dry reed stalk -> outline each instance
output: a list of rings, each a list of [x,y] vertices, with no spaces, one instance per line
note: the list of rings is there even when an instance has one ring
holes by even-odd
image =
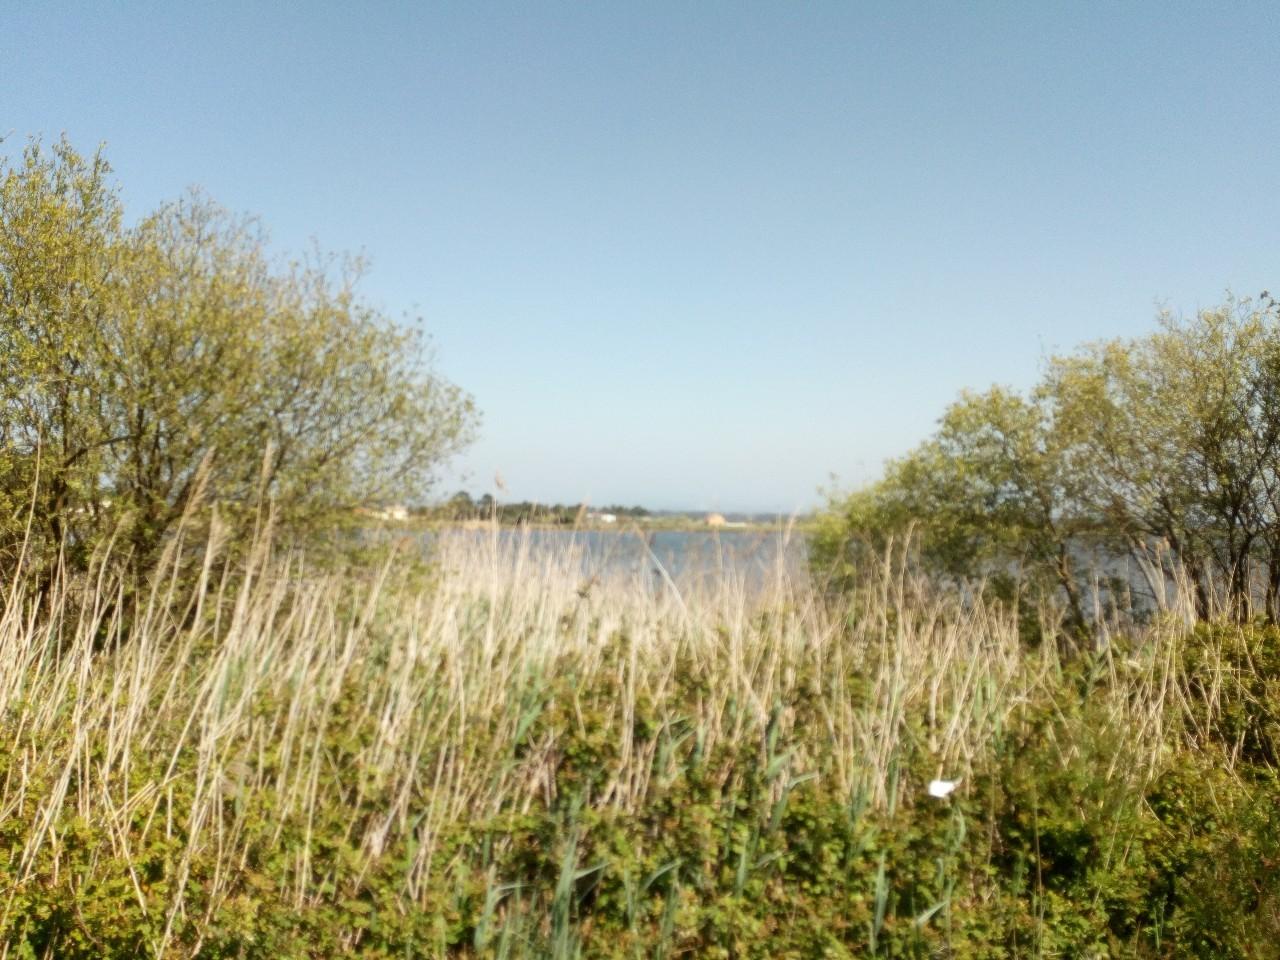
[[[679,770],[662,740],[678,730],[708,758],[722,746],[767,754],[772,736],[792,745],[770,787],[776,801],[793,776],[816,772],[842,794],[883,808],[902,801],[909,756],[927,756],[928,776],[967,777],[1025,704],[1045,691],[1059,666],[1051,649],[1029,657],[1012,614],[957,591],[940,590],[915,576],[900,549],[891,548],[846,602],[832,606],[779,562],[757,588],[730,569],[711,582],[681,583],[667,572],[592,567],[579,545],[553,550],[491,530],[436,538],[433,578],[407,578],[394,558],[368,578],[308,571],[299,558],[274,555],[268,518],[236,567],[222,555],[226,533],[214,517],[207,549],[193,552],[182,534],[171,544],[132,623],[121,614],[126,586],[105,555],[86,579],[61,578],[42,612],[21,583],[11,583],[0,617],[0,712],[20,760],[0,783],[0,813],[31,823],[17,858],[20,885],[61,864],[59,827],[71,814],[105,832],[143,910],[166,919],[154,949],[163,954],[187,915],[193,865],[213,864],[203,880],[206,924],[256,851],[298,838],[283,894],[301,910],[333,889],[355,888],[388,851],[411,849],[401,890],[406,903],[421,903],[438,876],[437,847],[449,825],[553,805],[566,744],[597,726],[615,746],[591,803],[623,815],[640,810]],[[1108,723],[1128,733],[1132,756],[1157,755],[1174,697],[1179,630],[1169,620],[1158,623],[1135,648],[1140,670],[1111,669]],[[182,840],[168,903],[150,899],[135,867],[136,852],[157,835]],[[342,866],[316,860],[317,829],[334,829],[335,811],[353,861]],[[537,726],[554,709],[566,727]]]

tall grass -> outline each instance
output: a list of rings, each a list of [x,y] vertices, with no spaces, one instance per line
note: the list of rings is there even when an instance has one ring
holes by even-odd
[[[865,571],[856,591],[835,604],[784,569],[752,586],[732,575],[688,587],[652,570],[592,569],[572,545],[554,552],[496,533],[438,537],[426,567],[407,541],[374,572],[310,567],[306,554],[276,552],[268,532],[229,560],[216,527],[200,549],[178,542],[141,592],[104,559],[87,578],[62,577],[47,594],[19,575],[6,585],[0,620],[0,823],[8,860],[0,896],[1,955],[319,955],[347,951],[569,956],[602,951],[596,914],[618,927],[610,947],[637,956],[733,948],[735,934],[706,911],[715,899],[764,897],[804,867],[793,848],[802,804],[847,811],[843,896],[865,905],[866,925],[832,933],[858,951],[879,952],[904,909],[929,930],[994,894],[959,873],[1001,758],[1042,712],[1062,731],[1108,731],[1105,747],[1053,742],[1064,770],[1084,748],[1103,794],[1139,802],[1185,737],[1187,687],[1178,667],[1186,629],[1170,617],[1114,640],[1090,662],[1086,716],[1052,644],[1026,650],[1013,613],[918,581],[896,552]],[[907,905],[895,891],[895,846],[875,838],[916,811],[938,820],[932,902]],[[925,795],[931,778],[960,781],[952,800]],[[977,857],[996,865],[1002,847],[988,838]],[[1045,892],[1045,877],[1029,882],[1028,903]]]

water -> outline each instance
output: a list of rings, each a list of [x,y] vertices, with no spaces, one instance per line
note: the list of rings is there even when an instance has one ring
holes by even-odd
[[[653,579],[657,584],[668,580],[680,586],[707,586],[726,578],[756,590],[783,574],[796,583],[806,576],[806,544],[801,534],[775,530],[577,530],[538,528],[500,528],[496,533],[500,546],[527,550],[533,561],[549,552],[558,557],[570,553],[579,557],[584,577],[633,576]],[[436,537],[475,539],[477,548],[490,543],[496,531],[456,528],[428,535],[428,544]]]

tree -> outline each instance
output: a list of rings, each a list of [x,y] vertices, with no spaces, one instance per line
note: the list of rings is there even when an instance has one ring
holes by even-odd
[[[1234,300],[1186,319],[1163,314],[1156,332],[1138,339],[1105,341],[1049,361],[1044,379],[1026,399],[997,388],[982,394],[966,394],[942,416],[937,433],[909,455],[890,464],[879,483],[835,504],[814,544],[819,566],[848,565],[849,549],[838,544],[914,531],[922,560],[932,573],[961,578],[993,577],[1013,566],[1045,577],[1065,599],[1070,626],[1082,634],[1088,626],[1077,559],[1086,545],[1098,547],[1107,562],[1166,548],[1173,561],[1155,571],[1156,578],[1184,572],[1194,586],[1197,614],[1208,618],[1220,609],[1242,620],[1252,615],[1261,578],[1267,617],[1280,619],[1280,305],[1265,295],[1260,301]]]
[[[85,159],[64,141],[47,152],[33,142],[19,162],[0,170],[0,477],[5,537],[11,551],[22,535],[23,503],[32,501],[44,555],[79,565],[109,535],[122,536],[137,564],[149,562],[203,483],[210,496],[233,512],[268,497],[285,527],[304,532],[342,518],[363,502],[412,498],[423,491],[440,462],[468,440],[476,420],[470,398],[433,372],[420,330],[387,319],[356,296],[357,264],[273,264],[254,222],[232,217],[198,193],[163,207],[128,228],[102,156]]]
[[[467,491],[458,491],[446,502],[443,512],[448,519],[461,520],[472,519],[476,514],[476,505]]]
[[[1275,304],[1230,300],[1220,308],[1201,311],[1191,320],[1162,314],[1158,332],[1138,340],[1099,343],[1051,363],[1045,389],[1053,395],[1062,419],[1075,425],[1078,461],[1092,479],[1087,491],[1092,508],[1120,543],[1141,551],[1153,540],[1166,544],[1194,582],[1200,616],[1209,615],[1216,592],[1225,594],[1229,608],[1238,618],[1248,616],[1251,603],[1251,572],[1263,547],[1270,556],[1268,611],[1274,618],[1280,582],[1277,497],[1280,472],[1280,335]]]
[[[1089,524],[1079,511],[1077,487],[1051,407],[1039,393],[1027,398],[997,386],[983,393],[966,393],[941,416],[937,433],[906,456],[889,464],[881,481],[847,499],[839,508],[842,520],[816,539],[819,563],[829,565],[833,555],[832,535],[844,538],[844,552],[866,544],[878,552],[886,548],[888,538],[913,539],[927,572],[957,580],[983,579],[1000,586],[1018,573],[1034,586],[1059,591],[1065,601],[1069,628],[1077,638],[1088,632],[1073,548]]]

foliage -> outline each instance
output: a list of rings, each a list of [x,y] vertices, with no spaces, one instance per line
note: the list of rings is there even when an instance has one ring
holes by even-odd
[[[883,553],[895,540],[900,547],[910,543],[928,571],[957,582],[984,580],[994,595],[1014,600],[1017,579],[1034,592],[1059,589],[1066,598],[1070,629],[1078,635],[1086,631],[1086,618],[1072,545],[1091,532],[1089,522],[1074,509],[1081,481],[1071,468],[1063,437],[1043,396],[1026,399],[999,387],[982,394],[966,393],[942,415],[936,435],[908,455],[889,464],[882,480],[836,503],[812,540],[814,565],[825,572],[841,561],[851,570],[868,556]]]
[[[117,620],[94,622],[114,575],[61,581],[45,614],[23,618],[32,582],[8,594],[0,626],[0,822],[9,855],[1,861],[0,938],[13,956],[390,957],[865,957],[1257,957],[1273,955],[1279,915],[1280,795],[1267,751],[1277,633],[1222,626],[1194,637],[1166,623],[1114,640],[1107,652],[1061,661],[1052,646],[1026,653],[1013,620],[998,609],[936,591],[895,562],[864,571],[846,607],[835,610],[785,581],[751,607],[730,589],[679,596],[608,578],[583,592],[580,555],[529,555],[508,541],[442,538],[430,580],[395,563],[378,576],[315,574],[260,544],[230,561],[208,553],[202,567],[227,591],[188,591],[158,571],[153,605],[125,644]],[[960,782],[945,800],[926,795],[925,784],[940,775]]]
[[[467,491],[458,491],[442,504],[419,508],[416,513],[425,519],[451,522],[464,521],[495,520],[505,525],[542,524],[564,526],[578,525],[595,514],[610,514],[615,517],[644,518],[650,515],[648,510],[639,506],[627,507],[616,505],[594,508],[585,503],[571,504],[546,504],[530,501],[500,502],[488,493],[474,499]]]
[[[814,549],[814,566],[844,584],[839,566],[856,562],[860,551],[881,549],[887,538],[913,537],[923,567],[934,575],[967,581],[982,580],[1011,596],[1006,580],[1033,594],[1056,597],[1064,609],[1067,633],[1082,636],[1096,626],[1089,594],[1106,601],[1114,571],[1131,558],[1147,575],[1150,598],[1156,606],[1169,581],[1185,576],[1194,587],[1194,610],[1202,619],[1224,610],[1242,622],[1258,609],[1274,621],[1280,611],[1280,309],[1265,295],[1259,302],[1231,300],[1190,320],[1162,314],[1158,331],[1141,339],[1102,342],[1050,360],[1043,380],[1025,397],[999,387],[980,394],[966,393],[945,412],[934,435],[909,454],[889,464],[882,479],[865,489],[833,500]]]
[[[1280,329],[1276,304],[1268,299],[1259,306],[1232,300],[1189,321],[1163,314],[1159,331],[1138,341],[1099,344],[1051,364],[1046,386],[1080,437],[1078,457],[1091,478],[1081,505],[1099,517],[1119,542],[1159,540],[1168,546],[1196,583],[1200,616],[1210,615],[1218,585],[1229,609],[1240,618],[1249,614],[1251,566],[1267,566],[1267,612],[1276,614],[1275,586],[1280,570],[1272,543],[1277,527],[1276,497],[1280,460]]]
[[[272,264],[253,222],[234,218],[196,193],[127,224],[103,157],[84,158],[63,140],[48,150],[32,142],[20,161],[0,169],[0,545],[12,555],[23,541],[41,556],[84,570],[94,550],[113,537],[131,551],[138,569],[148,564],[202,489],[230,510],[244,513],[266,493],[274,503],[277,520],[299,530],[334,522],[362,503],[403,497],[422,490],[438,463],[467,439],[473,420],[470,399],[428,369],[419,331],[384,318],[353,291],[359,265]]]
[[[1280,630],[1274,627],[1262,628],[1251,626],[1228,630],[1202,624],[1189,639],[1184,656],[1184,688],[1189,708],[1188,719],[1197,740],[1220,750],[1233,761],[1240,760],[1247,769],[1280,770]]]

